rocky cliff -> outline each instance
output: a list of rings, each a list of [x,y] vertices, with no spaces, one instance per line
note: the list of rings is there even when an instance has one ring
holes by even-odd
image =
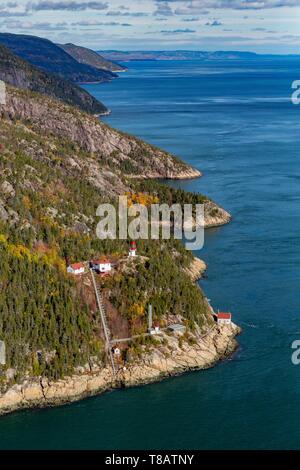
[[[155,191],[140,192],[137,181],[147,182],[151,178],[183,178],[200,176],[199,172],[168,153],[130,136],[110,128],[96,118],[63,103],[36,93],[7,87],[6,104],[0,106],[0,228],[1,274],[0,335],[7,345],[7,362],[0,381],[0,411],[5,412],[24,407],[53,405],[70,401],[111,388],[145,383],[191,369],[208,367],[231,352],[237,346],[233,338],[239,330],[234,326],[218,329],[214,322],[213,313],[200,288],[191,282],[202,273],[203,263],[195,260],[185,273],[182,268],[192,259],[178,240],[141,242],[133,272],[117,271],[100,287],[108,293],[105,299],[110,323],[122,324],[129,335],[112,337],[124,338],[146,331],[147,302],[153,304],[162,329],[177,321],[186,326],[184,334],[173,333],[165,329],[155,338],[129,343],[117,373],[114,377],[105,359],[104,337],[96,310],[95,297],[85,276],[77,281],[66,274],[66,263],[89,260],[104,254],[114,256],[116,260],[128,253],[127,240],[100,240],[95,236],[96,210],[100,202],[115,202],[117,196],[131,190],[149,200],[173,197],[183,204],[186,200],[204,202],[208,224],[225,221],[227,213],[204,196],[159,189],[165,185],[152,181]],[[19,384],[11,386],[14,380]]]
[[[123,72],[127,70],[126,68],[114,62],[110,61],[106,59],[96,52],[90,49],[80,46],[75,45],[71,43],[66,44],[59,44],[57,45],[79,62],[84,64],[89,65],[98,69],[111,71],[112,72]]]
[[[230,222],[231,218],[231,215],[226,211],[215,203],[213,201],[209,200],[205,205],[205,226],[206,228],[210,228],[219,226],[224,225]]]
[[[206,270],[207,268],[206,263],[202,260],[196,257],[194,257],[191,262],[189,266],[184,270],[189,277],[194,282],[200,279]]]
[[[80,178],[90,184],[104,195],[111,197],[115,197],[131,190],[132,183],[139,180],[160,179],[183,179],[199,177],[201,173],[168,153],[161,150],[136,138],[111,128],[92,116],[56,100],[37,94],[7,86],[6,104],[0,107],[0,118],[2,115],[2,128],[1,133],[2,143],[9,142],[13,152],[22,151],[31,158],[42,162],[48,166],[51,161],[52,168],[56,167],[62,179],[67,175]],[[205,228],[226,224],[231,220],[230,214],[208,198],[202,197],[204,204]],[[7,207],[4,206],[3,197],[0,196],[0,218],[8,220]],[[41,174],[37,174],[33,181],[27,184],[38,190],[40,185],[36,183],[36,178],[45,179]],[[7,183],[14,184],[8,179]],[[64,156],[62,159],[62,148]]]
[[[164,178],[181,179],[192,178],[200,176],[200,172],[169,154],[157,148],[138,139],[111,128],[95,118],[63,103],[35,94],[18,90],[10,87],[8,88],[6,104],[2,109],[13,119],[30,120],[32,129],[40,133],[48,133],[72,141],[85,151],[93,154],[100,160],[120,169],[122,173],[141,178]]]
[[[107,108],[93,97],[87,92],[72,82],[50,73],[40,70],[14,54],[7,48],[0,44],[0,80],[5,82],[18,88],[25,89],[41,93],[68,103],[68,104],[77,106],[87,112],[94,114],[104,114],[108,112]]]
[[[6,33],[0,33],[0,43],[10,49],[14,54],[23,59],[44,72],[50,73],[73,82],[81,83],[86,82],[107,82],[118,76],[108,70],[101,70],[90,65],[80,63],[58,46],[49,40],[35,36]]]
[[[204,335],[198,330],[186,340],[181,333],[173,334],[163,333],[157,336],[158,345],[145,355],[142,360],[134,361],[125,368],[120,368],[115,377],[110,367],[101,368],[97,366],[82,368],[77,374],[55,382],[40,378],[27,380],[20,384],[12,387],[0,397],[0,415],[24,408],[54,406],[68,403],[112,389],[122,387],[127,387],[145,384],[188,371],[203,369],[213,366],[216,362],[229,356],[237,347],[235,336],[241,331],[234,323],[231,326],[213,327]]]

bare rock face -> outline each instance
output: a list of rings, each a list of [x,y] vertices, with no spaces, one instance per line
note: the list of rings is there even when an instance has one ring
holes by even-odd
[[[12,52],[13,47],[11,48],[12,44],[8,44],[8,49],[2,43],[8,35],[6,34],[1,38],[0,51],[0,79],[5,82],[19,88],[33,91],[43,93],[52,97],[80,108],[92,114],[104,114],[108,113],[108,109],[85,90],[72,82],[73,73],[70,81],[59,74],[53,74],[54,70],[47,72],[47,66],[44,71],[30,63],[22,59],[17,53],[21,51],[16,51],[17,55]],[[37,46],[32,46],[34,52],[38,51],[37,55],[40,59],[43,55]],[[65,65],[65,59],[72,58],[67,54],[64,53],[62,68],[60,68],[61,73]],[[43,54],[47,64],[53,64],[52,60],[49,61],[47,54]],[[94,70],[97,76],[102,75],[101,71]],[[75,68],[83,66],[74,61]],[[22,49],[21,44],[25,38],[17,40]],[[60,49],[53,45],[58,53],[62,53]],[[89,81],[86,75],[87,80],[78,80],[81,81]],[[50,46],[51,42],[45,42]],[[39,37],[34,39],[39,41]],[[107,71],[103,73],[107,76]],[[95,78],[91,81],[97,81]],[[75,76],[77,75],[75,70]]]
[[[44,396],[43,394],[43,390],[39,382],[27,382],[25,383],[24,383],[21,389],[21,394],[25,402],[36,402],[42,400],[43,400]]]
[[[1,203],[1,200],[0,202],[0,220],[5,221],[7,221],[9,219],[9,215],[5,208],[4,207]]]
[[[37,127],[45,131],[71,140],[90,153],[97,154],[98,158],[106,162],[111,159],[114,164],[119,166],[124,173],[142,178],[194,178],[201,175],[199,171],[176,159],[171,155],[137,139],[117,131],[104,124],[97,119],[76,109],[45,97],[7,87],[8,88],[6,104],[3,109],[11,118],[15,118],[31,120],[33,128]]]
[[[205,228],[208,228],[220,226],[229,223],[231,219],[231,215],[229,213],[212,201],[208,200],[205,204],[204,212],[205,220]]]
[[[76,60],[80,63],[86,64],[94,67],[98,69],[107,70],[113,72],[122,72],[128,70],[119,64],[110,61],[106,59],[96,52],[87,48],[68,43],[69,44],[56,44],[64,50]]]
[[[204,369],[212,366],[218,361],[230,355],[237,347],[235,336],[241,331],[235,324],[219,327],[214,324],[204,335],[199,329],[193,334],[193,344],[182,341],[182,333],[170,335],[164,333],[159,337],[162,341],[161,346],[155,347],[139,361],[132,362],[127,368],[120,368],[115,377],[110,367],[95,367],[93,372],[85,372],[57,381],[49,381],[44,378],[30,379],[19,385],[15,385],[0,396],[0,414],[8,413],[21,408],[42,407],[58,405],[78,400],[82,398],[100,393],[104,391],[122,386],[126,387],[144,384],[160,380],[166,377],[179,374],[189,370]]]
[[[189,277],[194,282],[201,278],[204,272],[206,271],[207,267],[204,261],[196,257],[194,257],[189,267],[184,270]]]
[[[168,345],[168,349],[172,351],[171,354],[167,354],[163,351],[155,350],[144,359],[143,362],[137,365],[135,364],[128,368],[123,373],[123,385],[129,386],[156,381],[169,376],[179,374],[189,370],[205,369],[211,367],[218,361],[230,355],[237,347],[237,343],[234,337],[241,331],[235,324],[219,328],[214,325],[204,336],[196,331],[193,344],[189,344],[185,342],[181,344],[179,339],[182,334],[175,335],[170,337],[166,335],[165,340]]]
[[[8,410],[12,409],[17,409],[20,403],[23,399],[21,386],[17,385],[15,385],[15,386],[8,390],[0,399],[0,407],[1,409],[2,405],[4,410],[8,409]]]
[[[204,202],[204,228],[211,228],[220,226],[229,223],[231,219],[231,215],[221,207],[211,200],[207,198]],[[191,220],[184,222],[184,228],[187,230],[194,230],[200,226],[194,218]]]
[[[0,188],[1,193],[7,197],[14,197],[15,195],[15,191],[12,185],[12,184],[5,180],[1,185]]]

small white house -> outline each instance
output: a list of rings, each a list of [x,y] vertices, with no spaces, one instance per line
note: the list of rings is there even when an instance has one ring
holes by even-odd
[[[217,321],[218,325],[230,325],[231,323],[231,313],[219,312],[218,311],[217,317]]]
[[[151,335],[159,334],[160,333],[160,329],[159,325],[154,325],[154,327],[152,327],[149,331]]]
[[[105,258],[101,258],[101,259],[93,261],[93,269],[100,273],[106,273],[110,272],[112,268],[111,263],[108,259]]]
[[[113,354],[116,356],[120,356],[121,354],[121,352],[119,348],[118,347],[114,347],[113,350]]]
[[[75,263],[68,266],[67,271],[69,273],[75,275],[80,275],[84,273],[85,271],[85,269],[83,263]]]
[[[130,242],[129,257],[135,257],[136,255],[136,242],[134,241],[132,241]]]

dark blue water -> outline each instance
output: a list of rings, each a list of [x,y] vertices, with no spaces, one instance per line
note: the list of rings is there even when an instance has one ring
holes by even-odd
[[[174,184],[190,190],[204,192],[232,212],[233,220],[230,225],[206,232],[205,248],[197,254],[208,263],[208,278],[201,282],[214,307],[233,311],[235,321],[245,330],[239,338],[240,348],[234,357],[212,369],[188,374],[149,386],[112,392],[68,406],[49,410],[20,412],[0,419],[0,448],[95,448],[126,449],[130,448],[271,449],[300,449],[300,367],[291,363],[291,343],[300,336],[300,108],[291,104],[291,81],[300,78],[300,64],[292,61],[229,63],[171,62],[131,63],[129,72],[110,84],[86,87],[112,109],[113,113],[106,121],[111,125],[139,136],[176,154],[204,172],[203,178]]]

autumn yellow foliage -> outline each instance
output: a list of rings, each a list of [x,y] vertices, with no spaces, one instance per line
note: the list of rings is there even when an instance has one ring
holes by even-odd
[[[16,245],[12,244],[8,244],[8,251],[15,257],[20,259],[23,258],[28,257],[26,258],[31,259],[31,253],[29,249],[23,245],[20,244]]]
[[[132,320],[144,316],[145,311],[145,307],[144,303],[139,303],[137,302],[130,306],[128,312]]]
[[[24,197],[23,195],[22,201],[25,208],[29,210],[32,206],[32,204],[29,197],[26,194]]]
[[[134,204],[141,204],[145,206],[150,206],[151,204],[155,204],[159,203],[159,199],[157,196],[146,193],[140,192],[136,192],[138,193],[126,193],[128,203],[128,207],[132,206]]]
[[[7,238],[4,234],[0,234],[0,243],[4,245],[7,251],[15,257],[19,259],[27,258],[28,261],[32,262],[36,262],[42,260],[49,266],[55,266],[63,272],[65,272],[65,261],[59,256],[57,247],[48,247],[43,250],[40,249],[32,250],[21,244],[13,244],[8,242]]]
[[[7,236],[3,234],[0,234],[0,243],[4,244],[5,246],[7,243]]]

